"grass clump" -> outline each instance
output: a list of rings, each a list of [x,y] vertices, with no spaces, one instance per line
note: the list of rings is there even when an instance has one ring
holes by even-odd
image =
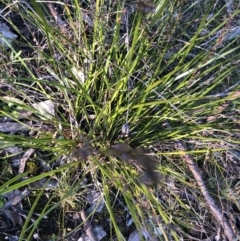
[[[2,2],[3,21],[10,23],[11,30],[18,34],[18,40],[8,49],[1,48],[1,80],[0,141],[2,148],[0,155],[4,160],[2,170],[8,169],[9,173],[1,177],[0,193],[6,200],[10,200],[15,189],[19,190],[19,202],[9,205],[3,204],[3,218],[10,221],[3,235],[15,235],[11,227],[21,227],[20,240],[31,239],[36,232],[41,237],[46,229],[44,217],[51,218],[53,232],[43,238],[47,240],[54,236],[56,240],[83,235],[87,219],[93,225],[93,229],[100,226],[105,232],[105,239],[125,240],[136,229],[140,236],[157,237],[162,240],[199,239],[223,237],[227,234],[224,230],[218,231],[219,226],[184,158],[189,153],[201,171],[201,175],[211,195],[230,219],[232,209],[236,209],[238,205],[237,197],[239,142],[238,128],[239,90],[239,37],[235,31],[239,13],[237,2],[233,2],[233,9],[229,15],[229,7],[222,1],[206,3],[202,1],[161,1],[142,6],[140,1],[119,3],[115,1],[78,2],[71,0],[56,4],[32,1],[11,3],[6,0]],[[36,172],[26,172],[25,164],[30,160],[37,163]],[[102,210],[106,211],[106,221],[100,218]],[[184,151],[178,149],[179,140],[185,147]],[[20,215],[24,210],[27,214],[24,218]],[[158,179],[150,182],[156,173]],[[234,234],[239,232],[235,223]],[[14,213],[15,217],[9,216],[9,212]],[[156,4],[156,12],[152,9]],[[231,197],[225,194],[231,192]]]

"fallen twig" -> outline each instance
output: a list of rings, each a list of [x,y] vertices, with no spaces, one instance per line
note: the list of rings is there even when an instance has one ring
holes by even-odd
[[[232,229],[228,220],[223,215],[223,213],[217,205],[215,201],[208,191],[204,181],[200,173],[200,171],[198,167],[194,161],[191,155],[186,153],[186,149],[182,141],[178,140],[177,142],[178,150],[179,148],[183,152],[182,156],[184,160],[187,164],[195,179],[207,203],[213,214],[218,221],[221,225],[223,229],[225,234],[229,240],[230,241],[235,240],[236,237]]]
[[[177,149],[181,150],[183,159],[185,161],[193,175],[201,191],[201,192],[207,203],[214,216],[216,219],[221,225],[225,234],[229,241],[232,241],[236,239],[236,235],[235,235],[231,226],[227,218],[223,216],[223,211],[219,208],[215,201],[208,191],[204,181],[200,173],[200,171],[198,167],[190,154],[186,153],[187,150],[184,144],[181,140],[176,140]],[[167,123],[166,123],[169,129],[171,124]]]
[[[91,240],[92,241],[98,241],[98,240],[93,230],[91,223],[88,221],[87,216],[85,210],[82,210],[80,213],[82,219],[85,224],[84,226],[85,230],[86,233]]]

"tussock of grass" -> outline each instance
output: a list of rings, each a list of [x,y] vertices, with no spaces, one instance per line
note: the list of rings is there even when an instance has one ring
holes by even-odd
[[[219,225],[215,222],[213,216],[194,179],[176,146],[176,141],[181,140],[201,170],[201,174],[212,196],[230,218],[232,207],[238,206],[237,187],[238,173],[234,170],[238,168],[239,146],[238,122],[239,96],[239,37],[229,41],[224,40],[228,30],[235,26],[239,13],[238,7],[229,16],[223,3],[206,3],[202,1],[178,2],[163,1],[156,3],[157,10],[156,14],[143,14],[139,12],[129,13],[128,25],[121,23],[123,14],[122,3],[97,1],[94,7],[87,1],[83,7],[76,1],[68,1],[64,4],[56,3],[58,14],[67,25],[62,26],[57,24],[47,3],[33,2],[29,3],[19,2],[12,4],[6,0],[1,4],[12,13],[6,16],[10,19],[16,12],[26,27],[25,32],[13,22],[12,26],[19,35],[18,41],[9,50],[1,49],[0,124],[6,122],[5,118],[30,128],[10,133],[0,132],[1,156],[7,160],[18,154],[10,154],[6,147],[17,146],[22,153],[30,147],[36,150],[31,159],[39,164],[38,174],[25,173],[21,174],[10,164],[11,173],[2,177],[0,191],[2,195],[17,189],[29,189],[38,190],[36,194],[31,194],[26,201],[28,213],[21,231],[20,240],[31,238],[43,221],[43,217],[57,210],[62,211],[54,216],[59,223],[57,238],[67,237],[83,226],[81,221],[68,235],[65,231],[67,227],[65,220],[71,220],[70,212],[88,208],[84,196],[89,187],[95,189],[103,196],[109,220],[106,239],[126,240],[135,227],[141,234],[144,228],[153,231],[154,227],[161,227],[161,240],[197,239],[201,240],[207,237],[216,237]],[[125,142],[135,150],[144,145],[147,154],[158,162],[157,171],[160,177],[158,185],[146,185],[139,179],[141,175],[135,167],[124,161],[121,155],[114,156],[108,153],[114,144]],[[40,111],[36,104],[47,100],[54,104],[54,115],[50,116]],[[123,222],[117,222],[115,209],[122,205],[126,207],[122,214]],[[130,126],[130,137],[121,136],[122,126],[127,122]],[[60,185],[49,192],[46,187],[53,178]],[[71,155],[78,148],[82,160],[74,161]],[[49,177],[43,186],[33,186],[36,181]],[[39,215],[34,223],[29,222],[36,212]],[[126,223],[131,216],[133,224],[127,228]],[[35,212],[39,202],[43,208]],[[94,212],[90,220],[96,224]],[[89,150],[83,148],[85,143],[89,143]],[[44,196],[49,197],[47,202],[41,201]],[[40,169],[47,166],[47,172]],[[231,197],[225,193],[234,193]],[[84,80],[78,76],[84,76]]]

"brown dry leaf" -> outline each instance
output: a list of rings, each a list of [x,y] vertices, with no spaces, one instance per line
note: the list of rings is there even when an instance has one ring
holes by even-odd
[[[22,209],[22,205],[21,201],[27,196],[28,196],[31,191],[26,189],[23,191],[15,190],[7,193],[2,196],[7,199],[7,201],[0,210],[0,214],[3,214],[12,222],[13,226],[12,228],[14,228],[17,224],[21,226],[23,226],[22,216],[21,216],[20,212]]]
[[[129,132],[130,126],[129,128],[129,123],[124,123],[122,127],[122,134],[124,137],[128,137],[129,136]]]
[[[20,191],[16,189],[16,190],[9,192],[3,195],[8,201],[3,205],[2,209],[8,209],[10,207],[14,206],[19,205],[19,208],[21,208],[21,200],[22,200],[31,193],[31,191],[27,189],[23,190],[25,191]]]
[[[29,158],[35,151],[35,149],[31,148],[27,150],[22,158],[20,159],[19,168],[18,172],[21,173],[23,173],[25,168],[26,162]]]
[[[87,194],[86,199],[87,203],[91,205],[86,211],[87,215],[91,215],[89,214],[94,211],[95,212],[101,212],[104,206],[104,199],[101,197],[103,196],[100,192],[89,188],[87,191]]]
[[[13,229],[17,224],[22,227],[23,226],[23,222],[22,218],[20,214],[14,211],[9,210],[5,210],[3,211],[5,215],[6,215],[8,219],[10,219],[13,225]]]
[[[48,101],[44,101],[36,103],[32,105],[41,115],[40,118],[45,120],[46,119],[53,119],[53,118],[55,115],[55,111],[54,107],[55,107],[54,103],[50,100],[46,100]]]
[[[8,48],[11,46],[12,41],[16,39],[18,36],[11,31],[9,27],[5,23],[1,22],[0,23],[0,45],[7,49]]]
[[[29,130],[30,128],[31,127],[26,124],[24,124],[13,122],[2,122],[4,123],[0,123],[0,132],[7,133],[13,132],[13,133],[18,131]]]

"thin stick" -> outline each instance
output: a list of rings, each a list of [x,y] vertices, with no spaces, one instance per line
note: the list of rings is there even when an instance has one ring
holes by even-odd
[[[87,216],[85,210],[82,210],[80,213],[82,219],[85,224],[84,226],[85,230],[85,231],[87,235],[91,240],[92,241],[98,241],[98,240],[93,230],[93,228],[90,222],[88,221]]]
[[[235,235],[231,226],[227,218],[223,216],[223,211],[219,208],[215,201],[208,191],[205,183],[200,173],[200,170],[194,161],[192,156],[190,154],[186,153],[186,148],[184,144],[181,140],[176,140],[177,149],[181,150],[182,152],[182,157],[184,161],[185,161],[193,175],[200,189],[202,194],[206,201],[209,207],[217,221],[219,222],[223,229],[224,233],[228,239],[230,241],[236,240],[236,235]],[[170,128],[170,124],[166,121],[166,125]]]

